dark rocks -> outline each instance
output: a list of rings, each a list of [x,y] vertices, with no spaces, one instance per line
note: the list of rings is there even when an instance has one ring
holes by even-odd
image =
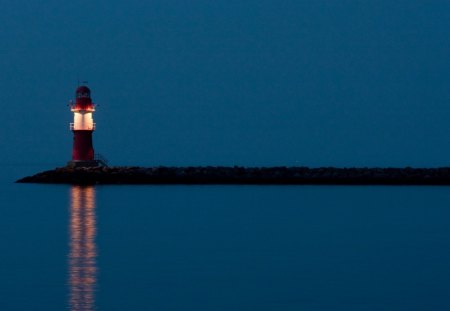
[[[77,184],[297,184],[364,185],[450,185],[450,168],[446,167],[440,168],[338,168],[329,167],[319,168],[295,167],[212,167],[160,167],[66,167],[58,168],[20,179],[17,183],[54,183]]]

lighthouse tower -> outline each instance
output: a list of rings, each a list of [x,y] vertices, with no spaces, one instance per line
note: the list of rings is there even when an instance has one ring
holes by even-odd
[[[95,105],[91,99],[91,91],[87,86],[81,85],[76,90],[76,97],[75,101],[71,101],[70,106],[71,110],[74,114],[74,122],[70,124],[70,130],[73,131],[74,138],[73,142],[72,161],[69,161],[68,165],[74,167],[89,167],[102,165],[101,161],[96,160],[95,158],[92,139],[92,134],[95,129],[95,124],[93,120],[93,113],[95,110]]]

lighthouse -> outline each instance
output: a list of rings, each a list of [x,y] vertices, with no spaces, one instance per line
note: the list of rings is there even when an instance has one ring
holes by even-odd
[[[106,161],[97,158],[95,155],[93,146],[92,135],[95,129],[95,124],[93,118],[93,114],[95,111],[95,105],[91,99],[91,91],[87,86],[83,85],[76,88],[75,100],[70,102],[70,108],[74,115],[73,123],[70,123],[70,129],[73,133],[73,139],[72,160],[68,162],[68,166],[75,167],[88,167],[106,165]]]

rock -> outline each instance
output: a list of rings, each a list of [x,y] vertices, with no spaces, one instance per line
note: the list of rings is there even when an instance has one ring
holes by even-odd
[[[434,169],[418,168],[340,168],[326,167],[318,168],[296,167],[242,167],[238,166],[230,167],[166,167],[162,166],[154,167],[147,167],[128,166],[126,167],[62,167],[40,173],[20,179],[17,183],[56,183],[79,184],[367,184],[430,185],[450,185],[450,168],[446,167]]]

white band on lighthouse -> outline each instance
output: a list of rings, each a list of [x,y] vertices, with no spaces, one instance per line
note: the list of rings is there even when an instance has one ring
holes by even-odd
[[[74,119],[73,130],[95,130],[95,124],[93,121],[92,112],[84,112],[80,111],[78,112],[74,112]]]

